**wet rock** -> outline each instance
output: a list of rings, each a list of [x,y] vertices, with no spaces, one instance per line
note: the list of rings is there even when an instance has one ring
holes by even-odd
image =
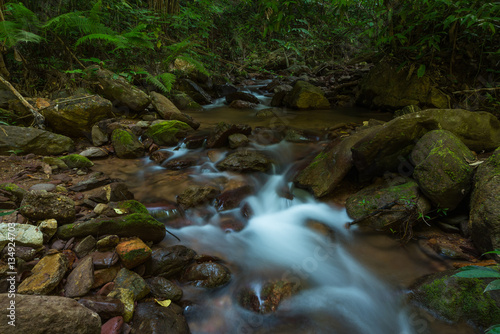
[[[108,70],[100,68],[97,64],[86,68],[85,71],[90,78],[99,82],[99,85],[96,86],[97,92],[109,100],[113,102],[114,106],[123,112],[121,113],[139,112],[143,111],[150,103],[150,99],[148,95],[136,87],[132,85],[124,78]]]
[[[124,312],[124,306],[122,302],[118,299],[110,297],[104,296],[88,296],[81,298],[78,302],[82,305],[86,307],[99,315],[103,321],[107,320],[114,317],[122,316]]]
[[[113,209],[116,213],[120,214],[124,214],[139,213],[148,214],[148,211],[146,207],[141,203],[135,200],[131,199],[127,200],[125,200],[117,202],[111,202],[109,203],[109,207]]]
[[[218,97],[224,97],[232,93],[237,92],[237,88],[235,86],[225,83],[227,84],[221,85],[214,85],[214,89]]]
[[[473,168],[468,164],[476,159],[474,154],[455,136],[451,132],[444,130],[435,130],[427,133],[419,140],[411,154],[412,160],[416,164],[413,175],[423,193],[439,208],[447,208],[452,211],[470,191],[472,184]]]
[[[24,333],[61,333],[84,334],[99,334],[101,329],[101,319],[96,313],[79,304],[74,300],[69,298],[54,296],[33,296],[17,294],[15,299],[16,303],[15,322],[15,327],[9,325],[6,319],[9,311],[6,307],[2,307],[0,311],[0,315],[5,321],[0,322],[0,332],[5,334]],[[10,299],[7,294],[0,294],[0,300],[3,305],[7,305]]]
[[[196,111],[203,111],[203,107],[187,94],[183,92],[176,92],[174,91],[171,96],[171,99],[174,104],[181,110]]]
[[[112,103],[108,100],[96,95],[80,97],[72,97],[54,100],[49,107],[44,109],[43,113],[46,119],[46,123],[54,132],[66,135],[72,137],[77,137],[82,136],[89,132],[94,124],[101,120],[111,117]]]
[[[273,90],[274,94],[271,101],[271,106],[274,107],[283,107],[285,104],[285,98],[289,92],[293,91],[293,87],[287,84],[283,84],[285,85],[280,85],[274,88]]]
[[[254,289],[244,288],[239,294],[239,303],[245,308],[261,314],[271,313],[276,311],[279,305],[283,300],[296,294],[299,290],[299,285],[285,280],[280,280],[278,281],[265,283],[257,293]]]
[[[227,104],[232,104],[232,102],[237,101],[243,101],[248,102],[255,105],[260,103],[260,102],[257,97],[249,93],[241,92],[235,92],[230,94],[225,97]]]
[[[268,108],[266,109],[258,110],[255,116],[258,118],[262,119],[269,118],[277,117],[277,114],[274,109],[276,108]]]
[[[201,148],[206,141],[207,141],[209,136],[209,132],[202,130],[194,134],[187,136],[184,141],[185,144],[188,149],[192,149]]]
[[[379,175],[387,171],[398,171],[406,173],[411,173],[407,169],[412,167],[410,163],[404,159],[410,154],[419,138],[429,131],[441,129],[450,131],[456,136],[471,150],[478,151],[496,149],[500,144],[500,122],[491,114],[483,112],[471,112],[459,109],[430,109],[398,117],[384,124],[376,131],[370,133],[352,147],[354,164],[362,179],[369,179],[375,175]],[[467,123],[467,127],[462,126]]]
[[[65,136],[56,134],[46,131],[29,127],[5,126],[0,126],[0,155],[9,155],[12,150],[16,151],[20,151],[21,154],[33,153],[39,155],[59,155],[63,153],[74,151],[74,145],[73,140]]]
[[[219,122],[213,132],[210,135],[207,141],[207,148],[215,148],[219,147],[228,146],[228,140],[229,136],[234,134],[239,133],[246,135],[250,135],[252,131],[251,127],[244,125],[238,125],[230,124],[223,122]]]
[[[96,240],[91,234],[83,239],[75,246],[74,251],[79,258],[83,258],[85,256],[95,248],[96,244]]]
[[[133,193],[130,192],[126,183],[122,182],[114,182],[103,187],[97,190],[92,191],[88,196],[88,199],[98,203],[118,202],[119,201],[132,200],[134,197]]]
[[[202,186],[192,185],[185,189],[182,193],[177,196],[177,203],[184,209],[185,209],[201,205],[209,202],[213,200],[221,192],[217,188],[210,186]]]
[[[98,288],[104,285],[113,281],[121,268],[119,266],[115,265],[108,268],[100,269],[94,271],[94,282],[91,288],[94,289]]]
[[[240,172],[264,172],[268,171],[271,166],[271,161],[264,155],[255,151],[246,150],[242,151],[239,151],[231,154],[217,164],[217,168],[221,170],[228,170]]]
[[[94,282],[94,275],[93,260],[91,256],[88,256],[80,261],[77,266],[68,276],[67,281],[65,287],[65,296],[71,298],[76,297],[80,297],[86,295],[90,290]]]
[[[38,223],[38,227],[39,229],[42,233],[44,242],[48,242],[57,231],[58,223],[57,225],[57,220],[53,219],[48,219],[42,221]]]
[[[113,249],[118,245],[119,241],[119,237],[116,235],[110,235],[98,240],[96,245],[98,250],[101,251],[110,250],[108,249]]]
[[[182,297],[183,293],[182,289],[172,282],[162,277],[153,277],[146,280],[146,284],[147,283],[154,297],[160,300],[165,300],[169,299],[173,301],[179,301]]]
[[[409,114],[417,112],[422,110],[421,108],[416,105],[410,105],[406,106],[401,109],[394,112],[394,116],[397,117],[407,114]]]
[[[172,304],[168,307],[163,307],[153,302],[146,302],[144,303],[139,303],[133,319],[133,325],[132,330],[137,333],[157,333],[186,334],[190,333],[189,328],[182,314],[182,310],[179,306]]]
[[[176,83],[176,89],[177,89],[188,94],[193,100],[202,105],[212,104],[212,99],[202,88],[192,81],[188,79],[182,79]]]
[[[97,158],[103,158],[108,156],[110,154],[109,153],[106,149],[97,147],[90,147],[79,153],[82,156],[90,159]]]
[[[42,191],[30,191],[25,195],[21,204],[20,213],[29,219],[36,220],[56,219],[60,223],[68,223],[75,220],[75,204],[73,200],[66,196],[59,194]]]
[[[198,160],[194,157],[184,157],[186,158],[173,159],[162,163],[162,167],[169,170],[180,170],[188,168],[195,165],[196,164]]]
[[[193,260],[196,255],[196,252],[182,245],[173,246],[164,248],[162,247],[156,247],[152,249],[151,261],[147,262],[147,272],[153,275],[169,278],[174,277],[181,273]]]
[[[241,109],[252,109],[256,108],[257,105],[253,103],[247,101],[237,100],[233,100],[229,105],[230,108]]]
[[[411,298],[420,304],[450,321],[471,323],[479,327],[486,328],[500,322],[500,308],[497,306],[500,300],[500,296],[499,292],[495,291],[484,292],[485,287],[492,279],[465,278],[453,277],[458,271],[446,271],[435,274],[428,275],[418,279],[411,288],[412,291]]]
[[[322,135],[318,132],[313,131],[309,130],[298,129],[292,128],[288,128],[285,132],[285,137],[284,139],[289,142],[298,143],[303,143],[316,142],[320,140],[321,136]]]
[[[231,135],[228,138],[229,146],[231,149],[235,149],[239,147],[242,147],[248,145],[249,141],[248,137],[243,134],[239,133]]]
[[[76,192],[91,190],[96,188],[101,187],[110,183],[113,181],[109,177],[101,176],[102,175],[95,173],[97,174],[91,174],[88,179],[81,181],[75,185],[70,187],[69,186],[69,190]]]
[[[244,185],[236,188],[223,191],[216,199],[216,203],[215,206],[218,211],[223,211],[232,209],[237,208],[244,199],[253,193],[253,188],[249,185]]]
[[[474,184],[470,202],[470,213],[469,226],[472,239],[474,244],[478,249],[482,253],[493,250],[500,249],[500,214],[500,192],[497,190],[500,189],[500,179],[498,176],[500,173],[500,149],[497,149],[487,160],[478,167],[474,179]]]
[[[68,262],[67,257],[60,253],[55,253],[57,254],[48,255],[42,258],[31,271],[33,274],[22,281],[18,288],[18,293],[23,294],[48,294],[57,286],[64,276],[68,268]]]
[[[120,300],[124,306],[123,318],[125,322],[129,322],[132,318],[134,313],[135,307],[134,293],[130,290],[123,288],[117,288],[119,289],[115,289],[108,294],[108,297],[111,297]]]
[[[109,141],[109,137],[106,131],[102,129],[97,124],[92,127],[91,132],[91,136],[93,145],[97,146],[101,146],[105,144]]]
[[[16,224],[0,223],[0,249],[3,249],[8,243],[13,241],[16,245],[23,246],[32,247],[38,249],[43,245],[43,235],[39,228],[35,226],[27,224]]]
[[[142,144],[138,139],[131,131],[123,129],[115,129],[111,135],[111,139],[116,155],[120,158],[129,159],[133,159],[138,158],[144,156],[144,148]]]
[[[157,150],[151,154],[150,159],[157,163],[157,164],[161,164],[167,159],[173,155],[172,152],[168,151],[161,150]]]
[[[345,138],[336,141],[316,156],[308,166],[297,174],[294,180],[295,184],[301,188],[310,189],[316,197],[321,197],[331,193],[340,183],[349,172],[353,166],[352,152],[351,148],[369,132],[374,131],[375,127],[354,134]]]
[[[174,146],[178,143],[181,138],[185,137],[187,133],[191,128],[189,125],[183,122],[175,120],[171,120],[169,121],[163,121],[152,125],[145,133],[145,135],[153,140],[155,144],[162,146]]]
[[[114,252],[94,252],[89,255],[92,257],[95,269],[99,269],[108,268],[118,263],[119,258],[117,254]]]
[[[350,217],[354,219],[366,218],[358,222],[358,225],[364,226],[368,226],[377,230],[388,230],[392,229],[398,231],[403,227],[411,226],[418,218],[420,212],[424,216],[431,208],[430,203],[420,194],[418,186],[416,182],[406,178],[398,177],[381,184],[375,184],[364,189],[349,197],[346,202],[346,210]],[[379,209],[383,209],[383,211],[376,215],[368,216],[368,215]]]
[[[398,70],[397,67],[386,62],[379,62],[360,83],[360,90],[357,96],[357,103],[364,106],[379,108],[390,108],[394,110],[410,105],[418,105],[433,108],[449,108],[449,97],[436,87],[433,83],[432,78],[428,75],[418,78],[416,74],[409,76],[407,71],[403,70]]]
[[[158,113],[163,119],[169,119],[170,114],[175,113],[180,113],[180,111],[168,98],[161,94],[156,92],[150,92],[151,102]]]
[[[126,268],[131,269],[147,261],[151,256],[152,251],[143,241],[135,237],[134,239],[122,242],[116,246],[116,252],[120,258],[122,263]]]
[[[32,186],[27,190],[30,191],[41,191],[52,192],[56,189],[56,185],[55,184],[45,183],[40,183],[42,184],[37,184]]]
[[[142,240],[147,241],[159,242],[163,240],[166,234],[165,228],[163,224],[157,221],[148,214],[136,213],[109,219],[103,218],[90,219],[88,221],[65,225],[58,228],[57,236],[63,239],[68,239],[72,237],[84,237],[88,235],[92,235],[96,237],[100,235],[113,234],[123,237],[138,237]]]
[[[206,262],[202,263],[195,263],[187,267],[183,275],[183,280],[187,281],[191,284],[198,287],[210,288],[214,288],[222,286],[228,283],[231,279],[231,275],[230,271],[226,267],[221,264],[214,262]]]
[[[122,329],[124,324],[124,320],[122,316],[118,316],[108,320],[107,322],[102,325],[101,330],[101,334],[122,334]]]
[[[114,278],[115,287],[113,291],[120,289],[125,289],[131,291],[133,295],[134,301],[140,300],[146,296],[150,291],[149,287],[141,276],[136,273],[125,268],[122,268],[118,273],[115,279]]]
[[[323,91],[319,88],[305,81],[297,81],[294,86],[292,91],[288,93],[284,100],[285,104],[289,107],[299,109],[326,109],[330,108],[330,103],[325,97]]]

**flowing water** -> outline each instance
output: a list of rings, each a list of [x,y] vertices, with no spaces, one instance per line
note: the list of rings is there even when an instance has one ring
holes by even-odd
[[[174,154],[170,159],[186,156],[195,156],[198,160],[196,166],[183,171],[168,171],[154,164],[147,159],[120,161],[120,165],[108,160],[97,162],[95,168],[125,180],[138,200],[149,204],[152,210],[161,210],[176,215],[169,203],[190,184],[210,184],[223,187],[231,183],[247,182],[257,191],[242,202],[240,208],[219,212],[211,205],[186,211],[183,225],[167,226],[168,230],[180,238],[181,242],[167,236],[162,245],[182,244],[198,252],[221,258],[232,273],[231,283],[221,288],[212,290],[183,286],[184,298],[192,303],[184,310],[193,334],[218,333],[222,334],[257,333],[370,333],[374,334],[447,333],[475,333],[471,328],[448,325],[423,311],[405,304],[405,287],[419,276],[442,269],[442,264],[427,259],[412,243],[403,248],[396,240],[377,234],[367,234],[344,227],[350,220],[343,208],[317,201],[307,192],[294,188],[287,173],[297,158],[312,150],[311,144],[293,144],[282,141],[278,144],[254,147],[272,157],[276,163],[271,173],[242,175],[218,171],[214,164],[226,154],[221,150],[214,150],[209,158],[204,149],[188,150],[183,145],[170,149]],[[267,282],[281,280],[293,283],[300,291],[280,303],[276,312],[268,314],[255,313],[241,306],[241,291],[251,290],[262,304],[261,289]],[[371,115],[347,115],[343,112],[316,111],[303,115],[291,115],[289,122],[304,129],[327,124],[365,120]],[[220,120],[255,125],[260,121],[252,117],[254,111],[236,111],[220,106],[211,106],[202,115],[193,113],[194,117],[202,122],[215,124]],[[228,220],[239,223],[239,228],[229,228],[223,223]],[[247,219],[244,212],[253,212]]]

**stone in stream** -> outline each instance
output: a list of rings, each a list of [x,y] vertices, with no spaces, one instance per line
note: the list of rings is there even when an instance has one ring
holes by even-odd
[[[176,82],[176,89],[183,92],[187,93],[193,100],[202,105],[207,105],[212,103],[213,101],[209,94],[208,94],[198,85],[189,79],[182,79]]]
[[[238,125],[230,124],[223,122],[219,122],[215,128],[211,133],[207,140],[207,148],[216,148],[221,147],[228,146],[229,141],[228,137],[234,134],[239,133],[243,134],[247,136],[251,134],[252,130],[250,126],[246,125]]]
[[[249,141],[248,137],[243,134],[239,133],[231,135],[228,138],[229,146],[231,149],[235,149],[239,147],[247,146],[249,142]]]
[[[177,203],[184,209],[186,209],[208,203],[217,197],[220,192],[220,190],[214,187],[206,185],[207,186],[202,186],[192,185],[185,189],[182,193],[177,196]]]
[[[151,92],[152,103],[155,108],[162,119],[169,120],[177,120],[185,123],[195,130],[200,127],[200,123],[194,120],[190,115],[183,113],[167,98],[161,94],[155,92]]]
[[[59,155],[68,152],[72,152],[74,149],[74,143],[72,139],[65,136],[52,133],[48,131],[28,127],[6,126],[0,125],[0,155],[10,155],[11,150],[18,151],[23,154],[33,153],[39,155]]]
[[[94,271],[94,282],[91,289],[95,289],[100,287],[108,283],[113,281],[121,268],[117,265],[115,265],[103,269],[99,269]]]
[[[238,207],[242,201],[253,193],[253,187],[249,185],[243,185],[238,187],[230,189],[224,191],[219,195],[217,196],[215,206],[218,211],[230,210]]]
[[[237,101],[241,101],[248,102],[255,105],[260,104],[260,102],[257,97],[256,98],[253,94],[242,92],[233,92],[235,93],[228,94],[225,98],[227,104],[232,104],[232,102]]]
[[[106,296],[100,296],[88,296],[80,298],[78,301],[80,304],[95,312],[100,316],[103,321],[105,321],[111,318],[123,315],[124,311],[124,306],[122,302],[118,299]]]
[[[94,275],[93,260],[91,256],[89,256],[79,261],[78,265],[68,276],[67,281],[65,287],[65,296],[71,298],[76,297],[80,297],[86,295],[90,290],[94,282]]]
[[[470,202],[470,214],[469,223],[470,233],[474,244],[481,253],[498,249],[500,249],[500,191],[500,149],[497,149],[489,158],[478,167],[474,179],[474,184]],[[494,256],[498,259],[498,255]]]
[[[118,316],[108,320],[107,322],[102,325],[101,330],[101,334],[122,334],[122,329],[124,324],[124,320],[122,316]]]
[[[17,224],[11,225],[7,223],[0,223],[0,249],[3,249],[9,242],[13,242],[17,245],[22,246],[32,247],[38,249],[43,246],[43,235],[39,228],[35,226],[27,224]]]
[[[84,237],[88,235],[92,235],[96,237],[100,235],[113,234],[123,237],[138,237],[144,241],[151,241],[155,243],[162,241],[166,234],[165,226],[147,214],[139,213],[127,215],[112,218],[101,218],[91,219],[87,221],[64,225],[59,227],[57,234],[61,239],[69,239],[72,237]]]
[[[134,295],[132,291],[124,288],[115,288],[106,296],[120,300],[124,306],[123,318],[125,322],[129,322],[132,318],[134,313],[135,307],[135,302]]]
[[[109,155],[109,151],[105,150],[107,149],[96,147],[90,147],[86,149],[79,153],[80,155],[89,159],[102,158],[106,157]]]
[[[91,132],[91,136],[93,145],[97,146],[101,146],[105,144],[109,141],[109,136],[105,130],[101,129],[99,125],[97,124],[96,124],[92,127]]]
[[[182,273],[187,266],[193,261],[196,255],[195,251],[182,245],[177,245],[169,247],[152,247],[152,253],[151,260],[147,262],[146,267],[147,267],[146,272],[151,275],[160,276],[167,278],[175,277]]]
[[[74,251],[79,258],[82,258],[92,251],[95,248],[96,244],[96,240],[91,234],[83,239],[74,247]]]
[[[151,256],[152,251],[143,241],[138,238],[134,238],[130,240],[124,241],[117,245],[115,250],[119,257],[122,263],[127,269],[131,269],[147,261]]]
[[[95,269],[102,269],[111,267],[118,263],[119,258],[117,254],[113,251],[109,251],[107,252],[93,252],[89,255],[92,257]]]
[[[73,200],[66,196],[55,193],[49,193],[45,191],[30,191],[25,195],[21,204],[20,213],[27,218],[34,220],[56,219],[61,224],[69,223],[75,220],[75,204]]]
[[[285,280],[281,280],[277,281],[273,281],[264,283],[257,293],[255,289],[245,288],[238,292],[238,296],[239,302],[241,306],[252,311],[263,314],[274,312],[276,311],[279,305],[284,299],[289,298],[299,292],[300,288],[299,284],[290,282]]]
[[[455,209],[462,200],[470,191],[472,184],[473,168],[468,164],[476,159],[473,153],[454,135],[450,132],[445,130],[435,130],[429,132],[422,137],[417,143],[411,154],[412,161],[415,165],[413,176],[422,191],[437,207],[451,210]]]
[[[179,140],[186,136],[187,132],[192,128],[189,125],[183,122],[175,120],[170,120],[168,121],[161,121],[150,126],[148,130],[145,131],[145,136],[152,139],[154,143],[160,146],[176,146]]]
[[[105,251],[110,250],[115,248],[118,244],[120,240],[118,236],[116,235],[109,235],[105,237],[99,240],[98,240],[96,245],[98,250],[101,251]]]
[[[152,295],[156,298],[160,300],[165,300],[169,299],[173,301],[179,301],[182,297],[183,293],[182,289],[172,282],[163,277],[153,277],[146,280],[146,284],[147,283],[151,291]]]
[[[490,291],[484,292],[487,285],[493,279],[483,278],[468,278],[452,277],[459,271],[453,270],[449,270],[443,272],[427,275],[420,278],[410,287],[413,292],[408,296],[414,301],[449,321],[456,323],[471,323],[475,326],[485,328],[500,323],[500,294],[496,291]]]
[[[31,271],[32,275],[28,277],[23,281],[22,281],[17,290],[19,294],[48,294],[56,287],[63,278],[68,268],[68,261],[65,255],[59,253],[47,255],[40,260]]]
[[[246,150],[238,151],[229,155],[217,164],[217,168],[221,170],[228,170],[240,172],[265,172],[269,170],[271,166],[271,160],[269,159],[263,154],[256,151]]]
[[[145,151],[142,143],[138,140],[137,136],[128,130],[122,129],[116,129],[112,132],[111,139],[112,143],[115,150],[116,155],[120,158],[129,159],[133,159],[138,158],[144,156]]]
[[[198,112],[199,111],[203,111],[203,107],[187,94],[186,93],[177,91],[173,91],[171,97],[172,102],[181,110],[185,110]]]
[[[231,279],[231,274],[228,268],[221,264],[214,262],[206,262],[202,263],[194,263],[188,267],[186,269],[182,277],[183,280],[188,282],[193,285],[198,287],[211,288],[215,288],[220,287],[227,284]]]
[[[5,307],[1,307],[0,316],[4,320],[0,322],[0,333],[5,334],[32,333],[60,333],[83,334],[97,334],[101,333],[101,320],[98,314],[83,306],[74,300],[70,298],[55,296],[41,296],[17,294],[15,300],[15,327],[8,324],[8,320],[9,310]],[[10,299],[6,293],[0,295],[0,305],[8,305]]]
[[[229,105],[230,108],[239,109],[253,109],[257,107],[257,105],[253,103],[247,101],[237,100],[233,100]]]
[[[161,165],[164,161],[173,155],[173,153],[169,151],[157,150],[150,155],[150,159],[157,163]]]
[[[291,108],[300,109],[329,109],[330,105],[329,101],[325,97],[323,91],[319,88],[305,81],[297,81],[294,86],[291,92],[290,92],[285,96],[284,101],[285,105]]]
[[[183,312],[182,308],[172,303],[169,307],[164,307],[152,302],[146,302],[144,303],[139,303],[133,318],[132,330],[136,333],[158,333],[181,334],[189,334],[190,332],[188,325],[182,313]]]
[[[115,286],[114,290],[121,289],[125,289],[131,291],[133,295],[135,301],[139,300],[145,297],[150,291],[149,287],[141,276],[136,273],[125,268],[122,268],[118,273],[114,280]]]

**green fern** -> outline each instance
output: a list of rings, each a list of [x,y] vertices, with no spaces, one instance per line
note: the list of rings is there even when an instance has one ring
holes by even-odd
[[[149,72],[145,78],[146,82],[150,83],[156,87],[161,90],[162,93],[167,94],[170,92],[176,79],[175,75],[171,73],[164,73],[156,76],[152,76]]]
[[[169,51],[168,55],[164,61],[164,64],[168,66],[177,59],[182,59],[194,66],[196,70],[206,75],[209,75],[209,73],[204,66],[203,63],[191,56],[192,51],[191,50],[199,45],[189,41],[190,40],[186,39],[182,41],[165,47]]]
[[[23,42],[30,42],[39,43],[44,39],[36,33],[40,27],[40,22],[34,13],[21,4],[8,4],[7,9],[8,15],[5,16],[10,19],[0,22],[0,39],[4,44],[8,48],[12,47],[17,44]]]
[[[75,31],[75,30],[79,30],[81,34],[87,35],[90,34],[114,34],[114,31],[110,28],[99,22],[94,20],[92,17],[90,18],[85,17],[83,12],[76,11],[60,15],[56,17],[49,20],[43,27],[50,30],[55,32],[57,34],[63,34],[65,35]]]
[[[183,55],[178,56],[177,58],[186,61],[195,67],[196,70],[208,76],[210,75],[209,71],[205,68],[202,62],[188,55],[183,54]]]

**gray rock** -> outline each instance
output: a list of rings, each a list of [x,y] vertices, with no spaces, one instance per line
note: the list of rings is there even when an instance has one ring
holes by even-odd
[[[127,130],[123,129],[115,129],[112,134],[111,139],[116,154],[119,158],[132,159],[144,156],[144,148],[142,144],[135,135],[131,132]]]
[[[184,271],[184,270],[193,260],[196,255],[196,252],[182,245],[175,245],[177,246],[165,247],[153,247],[152,250],[151,260],[146,264],[147,268],[147,272],[153,275],[161,276],[167,278],[171,278],[177,276]]]
[[[158,333],[181,334],[189,334],[190,331],[186,321],[182,313],[182,308],[172,303],[169,307],[163,307],[153,302],[146,302],[144,303],[138,303],[133,319],[133,323],[132,330],[136,333]]]
[[[182,289],[172,282],[165,278],[161,277],[153,277],[146,280],[146,284],[147,283],[154,297],[160,300],[165,300],[169,299],[173,301],[179,301],[182,297],[183,293]]]
[[[183,275],[183,280],[187,281],[194,285],[198,287],[213,288],[219,287],[225,285],[230,281],[231,277],[230,271],[226,267],[221,264],[214,262],[205,262],[203,263],[194,263],[188,267]]]
[[[77,267],[71,271],[71,272],[68,276],[67,281],[65,287],[65,296],[71,298],[76,297],[80,297],[86,295],[90,290],[94,282],[94,275],[93,260],[91,256],[88,256],[80,261]]]
[[[108,151],[102,148],[94,147],[90,147],[79,153],[82,156],[90,159],[93,158],[100,158],[107,157],[109,153]]]
[[[30,191],[25,195],[21,204],[20,212],[24,216],[30,219],[35,220],[55,219],[61,223],[68,223],[75,220],[75,204],[73,200],[66,196],[55,193],[50,193],[43,191]]]
[[[74,251],[79,258],[82,258],[92,251],[96,246],[96,240],[91,234],[83,239],[75,246]]]
[[[248,137],[243,134],[239,133],[231,135],[228,138],[229,143],[229,147],[233,149],[240,147],[242,147],[248,145],[249,141]]]
[[[92,127],[91,131],[92,143],[96,146],[100,146],[105,144],[109,141],[109,137],[107,133],[103,130],[96,124]]]
[[[255,151],[245,150],[233,153],[229,155],[217,164],[217,168],[221,170],[228,170],[240,172],[265,172],[269,170],[271,166],[271,161],[264,155]]]
[[[214,148],[226,146],[228,145],[228,137],[234,134],[239,133],[246,135],[250,135],[252,131],[251,127],[244,125],[238,125],[230,124],[223,122],[219,122],[213,132],[210,135],[207,141],[207,148]]]
[[[29,190],[30,191],[42,191],[51,192],[55,190],[56,189],[56,185],[48,183],[42,183],[40,184],[36,184],[30,187]]]
[[[15,300],[15,327],[8,324],[10,311],[6,307],[2,307],[0,311],[0,315],[4,321],[0,322],[0,332],[4,334],[33,333],[61,333],[84,334],[101,334],[101,320],[98,314],[79,304],[74,299],[56,296],[33,296],[17,294]],[[10,298],[8,298],[8,294],[0,294],[0,303],[3,305],[9,305]]]
[[[0,249],[4,248],[12,237],[16,245],[23,246],[32,247],[38,249],[43,245],[43,235],[39,228],[35,226],[27,224],[14,224],[10,225],[6,223],[0,223]]]
[[[182,193],[177,196],[177,203],[184,209],[186,209],[200,205],[208,203],[217,197],[221,190],[211,186],[201,186],[193,185],[185,189]]]
[[[5,126],[0,126],[0,155],[9,155],[11,151],[19,151],[19,154],[24,154],[33,153],[39,155],[59,155],[66,152],[70,152],[74,150],[74,144],[71,138],[46,131],[29,127]]]

